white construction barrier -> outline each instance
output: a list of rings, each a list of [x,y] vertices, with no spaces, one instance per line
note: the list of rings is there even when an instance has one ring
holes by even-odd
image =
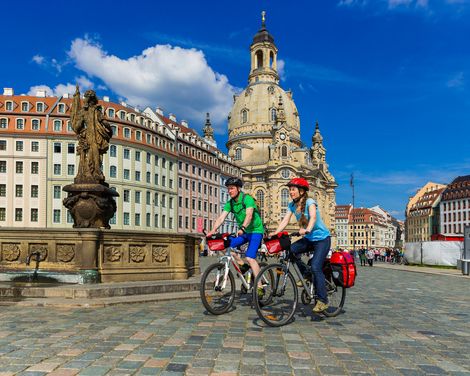
[[[457,260],[461,258],[463,247],[463,241],[428,241],[426,242],[419,242],[405,243],[405,256],[408,262],[414,264],[434,265],[451,266],[457,266]]]

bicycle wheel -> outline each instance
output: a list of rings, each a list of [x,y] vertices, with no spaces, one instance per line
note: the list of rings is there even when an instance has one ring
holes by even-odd
[[[208,267],[201,278],[200,293],[202,302],[207,311],[215,315],[219,315],[227,312],[233,304],[235,296],[235,281],[232,273],[229,269],[225,287],[223,287],[224,279],[225,263],[217,263]]]
[[[262,268],[255,281],[254,286],[258,286],[260,282],[263,284],[263,294],[259,293],[257,288],[253,288],[253,298],[255,309],[258,315],[264,322],[270,326],[277,327],[287,324],[292,318],[295,312],[297,305],[297,288],[295,280],[290,271],[286,270],[284,265],[280,264],[272,264]]]
[[[329,307],[324,311],[322,312],[325,316],[330,317],[334,317],[338,315],[341,311],[343,307],[345,301],[346,293],[346,289],[341,286],[336,286],[331,278],[326,278],[326,285],[328,296],[328,303]]]

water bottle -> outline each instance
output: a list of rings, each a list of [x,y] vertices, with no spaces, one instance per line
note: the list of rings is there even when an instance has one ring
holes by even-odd
[[[246,281],[249,286],[251,283],[251,278],[252,272],[250,269],[246,274]]]

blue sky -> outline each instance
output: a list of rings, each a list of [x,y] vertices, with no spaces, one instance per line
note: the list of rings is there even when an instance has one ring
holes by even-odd
[[[219,146],[225,151],[226,133],[226,117],[232,102],[232,95],[246,86],[249,69],[249,46],[260,25],[260,11],[267,10],[267,29],[272,33],[279,51],[278,58],[284,62],[281,85],[292,90],[300,114],[302,138],[309,146],[316,119],[320,122],[330,168],[338,183],[337,204],[351,203],[350,174],[354,171],[356,186],[356,206],[380,205],[401,220],[409,196],[429,180],[447,184],[456,176],[470,174],[470,99],[469,90],[470,68],[470,0],[358,0],[298,1],[287,3],[283,1],[176,1],[172,2],[138,1],[67,2],[9,2],[3,5],[2,38],[0,81],[3,87],[13,87],[16,94],[34,92],[36,87],[45,85],[52,94],[71,91],[77,81],[83,89],[93,87],[100,96],[108,95],[114,100],[121,99],[138,106],[160,106],[200,131],[207,111],[211,112]],[[89,3],[89,9],[79,7]]]

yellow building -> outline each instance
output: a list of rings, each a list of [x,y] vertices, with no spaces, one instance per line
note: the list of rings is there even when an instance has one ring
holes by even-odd
[[[300,132],[300,119],[291,91],[285,91],[279,84],[279,74],[277,68],[277,48],[271,34],[267,31],[263,14],[262,27],[255,35],[250,48],[251,60],[251,67],[248,79],[248,86],[235,98],[228,124],[229,136],[227,146],[229,154],[244,171],[243,177],[246,191],[251,193],[256,199],[265,222],[270,229],[274,229],[286,211],[290,198],[286,184],[291,178],[301,176],[308,180],[311,188],[310,196],[318,202],[324,222],[334,235],[335,193],[336,183],[328,168],[326,161],[326,151],[317,121],[310,149],[302,143]]]
[[[405,233],[406,234],[405,241],[410,242],[430,241],[433,234],[439,234],[439,204],[441,195],[447,186],[437,183],[429,182],[418,190],[416,194],[410,198],[406,208]]]

